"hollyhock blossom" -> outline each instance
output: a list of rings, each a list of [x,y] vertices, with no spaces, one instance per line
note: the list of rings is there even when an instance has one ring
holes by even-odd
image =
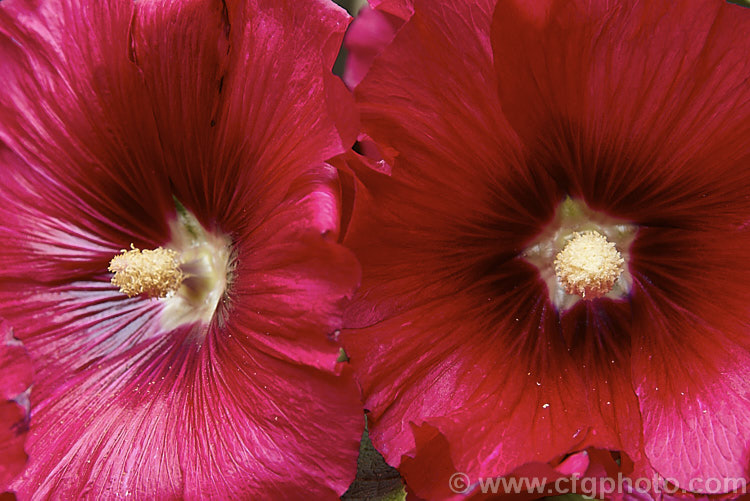
[[[656,474],[686,490],[702,493],[733,492],[747,478],[750,461],[750,224],[750,38],[750,11],[718,0],[651,2],[485,0],[446,2],[415,1],[412,15],[355,90],[364,130],[381,149],[382,161],[352,160],[357,191],[345,241],[357,254],[363,266],[363,285],[345,316],[344,345],[359,376],[371,415],[371,438],[392,466],[404,465],[406,482],[421,497],[440,498],[453,471],[465,472],[470,481],[506,474],[529,462],[548,462],[588,446],[621,452],[636,464],[632,476]]]
[[[21,499],[186,499],[337,498],[353,479],[363,419],[357,386],[337,361],[339,349],[331,337],[341,325],[341,306],[359,281],[359,268],[350,251],[339,245],[339,185],[335,170],[323,162],[353,142],[355,119],[341,115],[339,94],[347,90],[329,71],[348,20],[343,10],[324,0],[221,2],[206,0],[174,1],[4,0],[0,6],[0,132],[4,186],[0,194],[0,314],[6,317],[29,352],[35,372],[26,470],[11,485]]]
[[[27,460],[27,456],[24,450],[24,445],[28,430],[28,392],[31,382],[31,365],[28,355],[20,342],[13,337],[13,331],[7,322],[0,320],[0,399],[0,467],[0,497],[9,484],[23,469]]]

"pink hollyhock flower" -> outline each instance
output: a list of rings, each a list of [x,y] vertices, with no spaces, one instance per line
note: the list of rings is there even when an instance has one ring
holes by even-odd
[[[355,90],[364,128],[393,169],[351,163],[360,178],[345,240],[363,264],[363,286],[345,316],[344,345],[359,376],[371,415],[371,438],[391,465],[411,464],[405,479],[419,496],[449,484],[445,460],[473,482],[590,447],[621,451],[635,463],[634,476],[657,474],[686,490],[702,493],[734,492],[747,477],[750,458],[750,230],[750,38],[750,11],[718,0],[647,2],[489,0],[446,2],[416,1],[412,15]]]
[[[186,499],[337,498],[353,479],[363,421],[358,389],[336,361],[339,349],[330,336],[340,327],[342,302],[352,294],[360,276],[355,258],[339,244],[339,186],[335,170],[322,162],[354,142],[353,119],[338,114],[343,84],[329,73],[348,19],[341,9],[324,0],[223,2],[204,0],[174,1],[5,0],[0,5],[0,133],[4,186],[0,194],[0,309],[28,350],[35,370],[26,470],[11,486],[21,498],[98,499]]]
[[[0,467],[0,498],[9,484],[23,469],[27,460],[27,456],[24,450],[24,444],[28,431],[28,392],[31,382],[31,366],[28,355],[20,342],[13,337],[12,328],[4,321],[0,321],[0,399]]]

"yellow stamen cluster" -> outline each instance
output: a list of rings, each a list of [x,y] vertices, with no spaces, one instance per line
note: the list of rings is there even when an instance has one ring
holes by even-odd
[[[616,248],[614,243],[608,241],[606,237],[595,231],[575,232],[562,250],[557,255],[554,262],[555,272],[562,286],[568,294],[576,294],[585,299],[592,299],[603,296],[612,290],[614,284],[623,271],[624,260]]]
[[[131,245],[131,250],[124,250],[110,261],[109,271],[115,273],[110,282],[118,287],[120,291],[130,297],[142,295],[152,298],[163,298],[175,292],[180,286],[185,276],[180,268],[178,252],[160,247],[154,250],[140,250]]]

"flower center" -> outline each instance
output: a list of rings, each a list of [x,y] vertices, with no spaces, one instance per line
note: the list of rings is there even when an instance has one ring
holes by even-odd
[[[206,230],[193,215],[177,202],[177,218],[170,223],[171,238],[164,248],[139,250],[131,244],[131,250],[123,251],[111,260],[108,270],[114,274],[110,281],[129,297],[138,296],[159,300],[165,303],[161,315],[161,325],[168,331],[187,324],[208,324],[215,318],[222,320],[224,315],[215,316],[217,311],[226,307],[227,299],[226,293],[231,281],[235,262],[230,239],[225,235]]]
[[[592,299],[604,296],[611,291],[615,282],[619,277],[623,270],[624,261],[613,243],[596,231],[588,231],[581,233],[576,231],[563,249],[557,255],[554,262],[556,275],[567,294],[577,294],[584,299]]]
[[[120,292],[130,297],[141,295],[152,298],[164,298],[178,290],[184,278],[184,274],[180,268],[180,262],[177,252],[160,247],[154,250],[142,250],[135,248],[131,243],[131,250],[123,250],[122,253],[112,258],[108,270],[114,274],[110,282],[119,288]]]
[[[629,271],[630,247],[637,233],[637,227],[633,224],[590,209],[584,202],[568,198],[560,204],[553,219],[522,252],[521,257],[536,267],[547,286],[551,301],[559,311],[565,311],[581,300],[592,300],[603,297],[616,300],[625,298],[632,286],[632,277]]]

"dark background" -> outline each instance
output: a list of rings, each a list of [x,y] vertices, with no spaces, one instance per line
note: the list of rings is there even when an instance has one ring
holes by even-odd
[[[333,0],[338,4],[345,8],[351,15],[355,15],[361,6],[365,4],[367,0]]]
[[[343,7],[348,11],[350,15],[355,16],[363,5],[367,4],[367,0],[334,0],[334,2]],[[343,74],[343,72],[346,56],[346,52],[342,47],[332,71],[339,76]]]

